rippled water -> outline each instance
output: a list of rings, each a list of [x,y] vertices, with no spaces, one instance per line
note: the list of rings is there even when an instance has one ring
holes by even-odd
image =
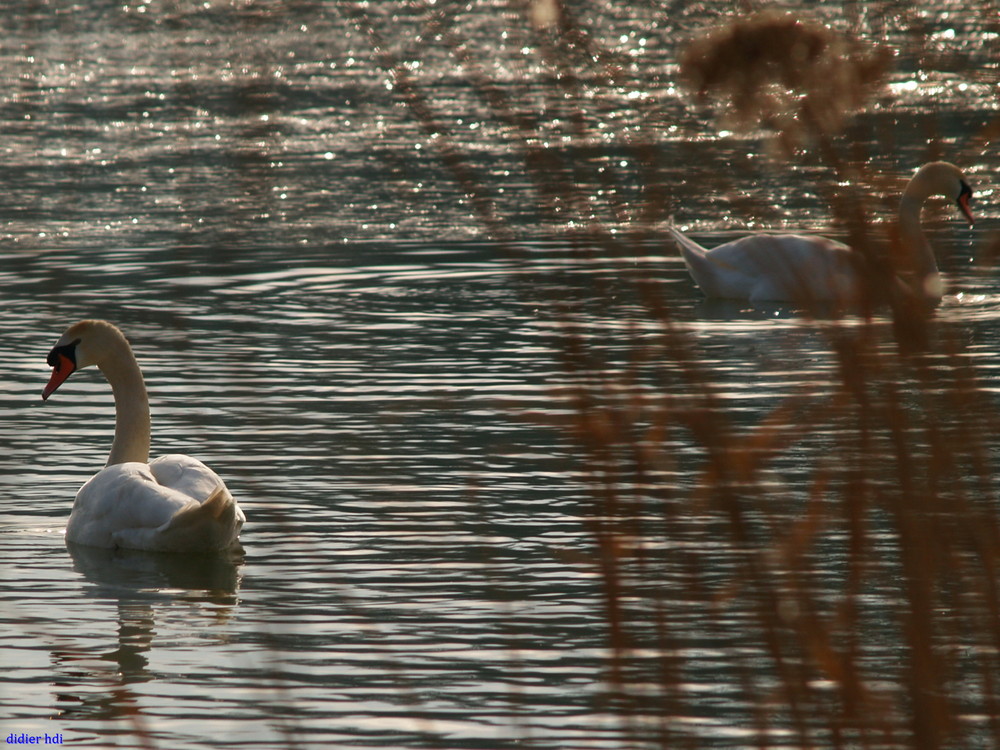
[[[651,277],[675,311],[737,423],[749,425],[800,387],[823,388],[835,378],[827,339],[790,309],[706,303],[657,229],[671,212],[710,244],[749,224],[830,229],[819,168],[807,158],[782,172],[759,138],[727,135],[675,85],[677,42],[727,5],[686,3],[683,8],[580,6],[579,20],[623,74],[614,86],[597,76],[570,92],[566,115],[534,124],[530,141],[562,150],[551,179],[576,186],[604,228],[647,232],[612,252],[559,238],[580,219],[520,169],[522,132],[485,103],[481,76],[503,83],[508,115],[558,100],[547,77],[546,49],[516,10],[497,2],[435,10],[435,4],[119,3],[66,7],[40,3],[10,5],[0,55],[5,197],[0,202],[0,337],[5,383],[0,414],[0,731],[61,736],[65,744],[132,747],[631,747],[657,744],[662,707],[652,702],[621,712],[610,689],[607,584],[596,561],[592,481],[565,429],[567,303],[612,374],[633,356],[635,339],[653,335],[630,280]],[[928,156],[928,138],[971,175],[981,223],[967,231],[949,214],[932,211],[930,229],[952,289],[939,316],[963,340],[989,391],[996,391],[998,283],[988,260],[995,158],[980,130],[996,115],[994,31],[984,14],[955,27],[946,5],[924,16],[920,44],[904,33],[912,20],[892,3],[848,4],[847,20],[901,50],[889,96],[859,119],[859,137],[878,167],[902,176]],[[154,453],[186,451],[217,469],[247,512],[241,557],[211,562],[65,548],[62,535],[75,491],[105,461],[114,421],[110,391],[96,372],[79,373],[44,405],[45,355],[67,324],[85,316],[111,319],[126,329],[143,367],[152,400]],[[691,655],[689,710],[669,735],[716,747],[756,744],[738,665],[758,648],[739,614],[705,631],[700,615],[677,602],[677,621],[692,623],[677,649]],[[741,562],[713,544],[708,522],[684,538],[723,580]],[[828,436],[820,435],[774,462],[795,493],[809,460]],[[701,453],[687,440],[673,436],[679,464],[661,479],[690,488]],[[440,127],[434,135],[401,101],[407,70]],[[447,148],[458,148],[488,207],[457,188]],[[639,181],[650,174],[665,204],[646,213]],[[631,146],[641,138],[656,144],[659,161],[652,172]],[[570,139],[573,105],[587,113],[589,138]],[[635,657],[654,678],[659,658],[638,648]],[[871,656],[891,662],[900,644],[881,642]],[[773,743],[795,746],[778,725]]]

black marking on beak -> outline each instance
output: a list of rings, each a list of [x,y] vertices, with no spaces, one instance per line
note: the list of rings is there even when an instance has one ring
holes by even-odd
[[[973,192],[967,183],[963,179],[960,182],[960,192],[956,203],[968,221],[970,225],[974,224],[974,219],[970,207],[973,197]]]
[[[77,339],[68,344],[54,347],[47,356],[47,364],[52,367],[58,367],[60,363],[59,359],[60,355],[67,358],[76,368],[76,346],[80,343],[81,339]]]

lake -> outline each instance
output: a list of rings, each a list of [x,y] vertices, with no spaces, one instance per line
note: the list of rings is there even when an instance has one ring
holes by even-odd
[[[685,88],[677,61],[687,40],[738,11],[734,3],[539,3],[149,2],[6,3],[0,61],[5,196],[0,202],[0,343],[6,387],[0,391],[0,732],[9,742],[122,747],[632,748],[643,747],[987,747],[1000,737],[996,485],[1000,283],[994,265],[998,22],[987,6],[827,3],[810,12],[839,32],[894,51],[884,82],[839,129],[788,143]],[[757,229],[850,234],[836,198],[865,195],[866,227],[884,237],[905,178],[935,157],[960,164],[974,190],[974,228],[941,200],[924,211],[924,225],[949,287],[914,353],[890,312],[826,319],[788,305],[706,301],[691,280],[664,227],[671,217],[709,246]],[[112,393],[96,370],[76,374],[43,404],[47,353],[70,322],[108,318],[129,335],[150,389],[154,453],[189,452],[221,474],[247,514],[240,552],[215,559],[66,547],[63,534],[77,488],[104,465],[114,429]]]

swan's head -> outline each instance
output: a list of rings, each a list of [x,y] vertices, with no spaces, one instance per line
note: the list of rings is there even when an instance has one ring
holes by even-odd
[[[47,362],[53,369],[50,379],[42,394],[44,401],[75,371],[91,365],[100,367],[106,353],[120,347],[125,338],[121,331],[108,322],[100,320],[83,320],[69,327],[48,355]]]
[[[970,207],[973,194],[960,169],[951,163],[939,161],[923,165],[914,176],[907,187],[904,196],[909,196],[921,202],[926,198],[935,195],[940,195],[955,202],[971,226],[975,222]]]

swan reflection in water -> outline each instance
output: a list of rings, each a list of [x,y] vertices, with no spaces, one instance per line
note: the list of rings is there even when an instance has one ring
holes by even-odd
[[[128,685],[150,681],[156,677],[148,672],[149,655],[156,646],[157,618],[180,605],[184,610],[184,619],[192,621],[191,636],[201,643],[214,626],[229,621],[238,603],[243,557],[241,548],[214,555],[182,555],[129,550],[114,550],[66,543],[75,569],[86,580],[81,594],[99,607],[113,601],[117,608],[117,636],[107,633],[108,648],[97,650],[76,646],[66,637],[51,650],[55,678],[53,684],[60,719],[79,718],[108,720],[126,719],[135,724],[138,709]],[[94,633],[88,633],[86,643],[95,638]],[[171,648],[177,648],[176,639],[172,639]]]

